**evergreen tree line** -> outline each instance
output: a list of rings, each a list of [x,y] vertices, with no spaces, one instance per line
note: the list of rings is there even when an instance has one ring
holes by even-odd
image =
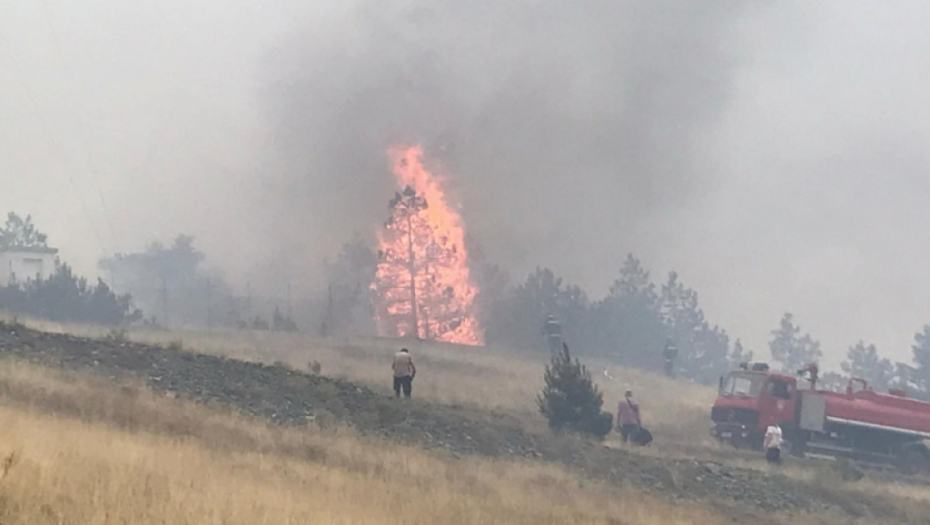
[[[479,287],[478,309],[487,344],[538,352],[546,351],[541,327],[550,314],[561,323],[563,337],[579,355],[607,357],[617,363],[649,370],[662,370],[664,346],[670,341],[678,348],[675,375],[711,383],[732,364],[754,358],[738,340],[732,342],[728,332],[706,319],[695,291],[684,284],[674,271],[661,283],[654,282],[649,272],[633,254],[628,255],[604,298],[593,299],[579,286],[566,282],[549,268],[538,268],[515,285],[507,274],[474,250],[473,276]],[[116,290],[100,279],[93,285],[59,260],[51,279],[0,283],[0,309],[54,321],[117,325],[136,322],[143,318],[136,292],[149,313],[161,310],[166,293],[181,299],[182,310],[172,309],[176,316],[199,325],[217,325],[292,331],[297,329],[295,322],[276,308],[270,324],[257,316],[249,318],[249,310],[217,273],[202,269],[203,255],[193,247],[193,238],[181,235],[169,247],[154,243],[141,253],[115,256],[101,261],[101,268],[132,290]],[[322,324],[329,335],[374,333],[369,287],[379,257],[357,236],[330,263]],[[826,372],[820,377],[823,387],[844,390],[849,377],[865,378],[875,390],[901,389],[914,396],[930,399],[930,323],[915,335],[910,362],[894,362],[881,356],[874,344],[859,341],[849,347],[840,372]],[[769,346],[772,359],[783,371],[794,372],[809,363],[818,363],[822,357],[821,344],[799,327],[791,313],[786,313],[773,333]],[[36,228],[31,218],[10,213],[0,232],[0,250],[47,248],[47,236]]]
[[[154,242],[138,253],[118,254],[100,261],[99,266],[111,283],[99,279],[92,285],[84,278],[75,274],[70,266],[56,258],[52,278],[41,280],[26,278],[0,284],[0,309],[11,313],[62,322],[86,323],[110,326],[143,322],[151,326],[180,325],[233,327],[242,329],[295,331],[299,328],[291,317],[276,306],[269,320],[252,312],[251,298],[237,297],[218,271],[203,268],[204,255],[194,247],[193,237],[179,234],[169,246]],[[30,216],[24,218],[11,212],[0,230],[0,250],[48,251],[47,236],[36,228]]]
[[[640,260],[631,254],[627,256],[605,297],[593,300],[581,287],[567,282],[549,268],[538,268],[516,285],[499,266],[487,262],[479,250],[473,250],[474,277],[479,287],[478,309],[487,344],[537,352],[545,351],[541,328],[548,315],[554,315],[561,324],[563,337],[578,355],[606,357],[619,364],[657,371],[662,369],[664,347],[670,341],[678,348],[675,375],[703,382],[715,382],[720,374],[737,363],[750,360],[768,360],[768,356],[747,351],[739,339],[733,340],[726,330],[708,320],[700,306],[697,292],[684,284],[676,272],[670,272],[662,283],[655,282]],[[350,241],[329,265],[326,323],[331,334],[373,333],[372,312],[368,287],[377,264],[377,256],[359,236]],[[914,396],[930,398],[930,327],[929,323],[916,335],[911,363],[894,362],[881,356],[874,345],[860,341],[849,347],[840,371],[821,374],[821,386],[832,389],[845,389],[849,377],[865,378],[875,390],[901,389]],[[818,341],[800,329],[791,313],[785,313],[771,336],[768,350],[776,368],[793,373],[810,363],[820,363],[823,354]]]
[[[653,283],[649,272],[635,256],[628,255],[606,296],[599,299],[592,299],[579,286],[567,283],[548,268],[536,268],[522,283],[507,287],[480,306],[487,344],[536,349],[541,343],[540,328],[548,315],[554,315],[561,325],[564,339],[581,355],[610,357],[614,362],[645,369],[661,370],[663,363],[662,351],[669,341],[677,347],[678,355],[674,363],[675,375],[711,383],[729,367],[732,351],[730,337],[725,330],[709,321],[700,306],[697,292],[686,286],[675,272],[670,272],[663,284]]]
[[[262,309],[268,311],[270,304],[261,309],[251,296],[237,296],[219,270],[204,267],[205,255],[194,246],[194,237],[181,234],[168,245],[153,241],[142,251],[116,255],[100,260],[99,267],[112,279],[115,288],[132,296],[134,301],[147,314],[146,323],[159,326],[186,326],[251,330],[298,331],[298,325],[291,316],[275,304],[269,319],[256,312]]]
[[[678,348],[675,375],[712,383],[729,366],[734,349],[740,348],[738,342],[732,344],[726,331],[708,320],[699,304],[697,292],[686,286],[675,272],[671,272],[661,285],[654,283],[649,272],[635,256],[628,255],[606,297],[594,301],[581,287],[566,282],[549,268],[537,268],[521,282],[513,284],[508,275],[497,266],[485,261],[479,250],[473,250],[473,276],[479,289],[477,304],[486,344],[536,352],[544,351],[543,324],[549,315],[555,316],[562,328],[563,337],[579,355],[608,357],[616,362],[645,369],[661,370],[663,363],[662,351],[670,340]],[[371,281],[378,259],[359,237],[344,245],[342,252],[329,265],[327,324],[332,335],[373,331],[372,311],[368,285]]]
[[[112,326],[135,322],[142,317],[141,311],[133,307],[131,296],[115,294],[101,279],[92,287],[85,278],[75,275],[69,265],[59,263],[56,272],[48,280],[33,280],[9,283],[0,289],[0,308],[6,311],[58,322],[72,322]]]
[[[821,376],[819,387],[837,391],[845,390],[851,377],[864,378],[875,391],[884,392],[891,390],[903,390],[908,396],[930,400],[930,323],[915,334],[911,362],[895,362],[881,355],[874,344],[859,340],[848,348],[840,372],[827,372]],[[822,357],[820,343],[807,334],[802,334],[791,313],[785,313],[778,328],[772,332],[772,339],[769,346],[773,358],[785,372],[794,372],[806,364],[819,362]]]

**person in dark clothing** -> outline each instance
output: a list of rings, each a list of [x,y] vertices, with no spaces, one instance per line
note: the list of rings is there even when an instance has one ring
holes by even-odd
[[[667,376],[674,377],[674,362],[678,355],[678,351],[672,339],[668,338],[663,352],[664,362],[664,370]]]
[[[562,350],[562,338],[561,327],[553,315],[549,315],[542,329],[543,335],[545,336],[547,345],[550,351],[550,355],[555,356]]]

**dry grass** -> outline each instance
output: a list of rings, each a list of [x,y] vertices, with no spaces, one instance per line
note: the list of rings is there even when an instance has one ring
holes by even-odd
[[[543,425],[537,410],[536,398],[542,387],[544,366],[548,363],[548,355],[535,359],[498,348],[475,348],[422,342],[408,344],[417,363],[418,373],[414,388],[417,397],[448,404],[470,405],[506,411],[518,416],[529,425]],[[392,340],[374,339],[325,340],[300,335],[269,332],[188,332],[183,334],[143,333],[131,334],[133,340],[161,344],[181,336],[187,349],[242,359],[285,363],[305,371],[309,361],[319,362],[325,375],[346,378],[386,392],[390,383],[390,363],[399,342]],[[608,366],[606,362],[588,359],[584,361],[604,395],[604,409],[614,411],[626,387],[633,389],[643,409],[644,424],[655,432],[657,449],[668,451],[682,445],[713,446],[709,433],[709,413],[716,389],[684,381],[676,381],[657,374]]]
[[[456,459],[413,448],[360,438],[347,431],[299,431],[274,428],[215,409],[193,406],[159,397],[133,384],[115,387],[95,378],[73,376],[9,362],[0,364],[0,523],[191,523],[607,523],[620,524],[731,523],[735,522],[813,524],[853,523],[848,517],[768,516],[763,520],[712,505],[677,505],[638,490],[596,483],[562,467],[525,462],[498,462],[474,458]],[[463,401],[530,414],[543,363],[486,349],[461,350],[444,345],[413,346],[424,374],[436,377],[418,384],[418,395],[448,402]],[[337,371],[356,380],[381,384],[393,349],[393,342],[324,341],[272,333],[182,334],[185,347],[200,351],[297,365],[316,358],[327,375]],[[712,389],[635,372],[610,370],[617,382],[596,374],[610,400],[628,384],[641,393],[653,426],[667,428],[674,438],[689,443],[689,430],[706,437],[706,409],[713,394]],[[847,486],[850,496],[880,492],[895,498],[930,501],[930,489],[865,482]],[[791,467],[780,470],[799,479],[833,483],[819,471]],[[106,334],[97,328],[39,325],[43,330],[93,336]],[[130,333],[132,340],[163,343],[179,339],[178,334]],[[675,439],[657,443],[650,453],[662,455],[685,450]],[[760,461],[743,459],[744,466],[766,469]]]
[[[416,396],[444,403],[470,405],[507,411],[523,416],[524,421],[539,423],[535,401],[542,385],[543,368],[548,362],[548,354],[541,354],[536,358],[499,348],[480,348],[421,342],[406,343],[416,360],[419,372],[414,387]],[[169,332],[134,330],[127,334],[132,341],[163,345],[181,342],[189,350],[247,360],[285,363],[297,369],[307,370],[309,363],[316,361],[321,365],[323,374],[333,377],[343,377],[386,392],[390,385],[390,362],[398,344],[396,340],[369,338],[324,339],[305,335],[260,331],[177,331]],[[709,435],[709,412],[716,392],[714,388],[685,381],[671,380],[658,374],[609,366],[606,361],[586,358],[585,362],[604,395],[605,409],[613,411],[625,388],[632,388],[643,408],[644,424],[655,432],[657,447],[668,449],[680,444],[713,446]],[[106,336],[106,330],[96,327],[65,325],[30,320],[25,324],[44,331],[96,337]]]
[[[592,482],[560,468],[535,464],[441,457],[412,448],[363,440],[347,432],[284,431],[198,407],[184,405],[129,387],[114,389],[89,379],[78,379],[22,365],[5,363],[0,368],[0,457],[8,458],[0,463],[0,524],[118,523],[225,524],[354,523],[364,524],[567,523],[657,524],[726,523],[732,517],[717,515],[711,509],[693,505],[670,506],[666,502],[636,491]],[[784,523],[815,523],[814,518],[785,518]]]

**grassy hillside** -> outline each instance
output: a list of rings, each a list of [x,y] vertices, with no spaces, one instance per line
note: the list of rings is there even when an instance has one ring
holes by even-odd
[[[413,448],[365,441],[345,432],[289,432],[196,407],[174,403],[131,388],[113,389],[99,382],[79,380],[34,368],[6,363],[0,371],[0,381],[6,402],[0,409],[0,451],[3,457],[0,485],[0,522],[9,524],[74,523],[231,523],[253,524],[266,523],[425,523],[688,523],[700,515],[703,523],[714,523],[712,516],[699,508],[672,509],[632,491],[623,491],[585,480],[554,467],[475,460],[449,461]]]
[[[494,350],[432,345],[413,346],[423,374],[435,375],[435,383],[416,392],[432,401],[394,402],[385,387],[393,341],[326,341],[274,333],[178,334],[134,333],[131,339],[174,344],[174,350],[110,339],[93,340],[44,334],[7,326],[0,334],[0,355],[69,370],[83,370],[77,377],[14,363],[0,371],[0,406],[25,430],[36,419],[74,427],[42,430],[52,436],[95,432],[88,442],[111,443],[116,433],[135,444],[134,458],[165,455],[204,454],[217,461],[235,457],[244,475],[256,469],[268,476],[280,469],[294,484],[320,484],[322,472],[355,479],[361,471],[374,476],[363,491],[383,491],[398,498],[397,485],[408,479],[429,499],[433,487],[448,486],[449,499],[469,508],[449,517],[430,506],[427,513],[445,523],[480,523],[502,515],[508,523],[532,519],[538,522],[673,523],[748,521],[764,523],[926,523],[930,516],[929,491],[921,486],[885,484],[872,480],[847,485],[830,469],[797,464],[771,470],[755,453],[741,456],[706,442],[707,410],[699,396],[713,397],[712,389],[631,371],[609,370],[610,376],[595,374],[604,389],[618,396],[628,382],[642,395],[651,427],[662,429],[655,448],[627,452],[614,451],[552,436],[541,423],[533,403],[544,363]],[[264,367],[211,357],[209,353],[293,363],[318,360],[327,374],[335,367],[358,384],[299,373],[282,366]],[[196,485],[182,466],[198,463],[197,472],[211,472],[207,485],[220,477],[248,487],[251,482],[190,458],[175,472],[159,472],[158,477]],[[223,412],[231,409],[261,417],[263,421],[327,424],[287,430]],[[394,523],[361,516],[355,508],[346,511],[346,522]],[[62,332],[104,335],[93,328],[42,326]],[[43,440],[12,436],[1,443],[20,443],[30,448]],[[422,508],[388,500],[378,503],[413,513]],[[183,403],[171,397],[196,399],[222,412]],[[205,355],[177,351],[178,342]],[[48,453],[64,457],[72,453],[60,449]],[[20,466],[25,450],[10,461]],[[145,468],[169,468],[167,462]],[[463,403],[462,393],[476,393]]]
[[[548,363],[548,354],[533,356],[501,348],[480,348],[422,342],[405,342],[416,360],[419,372],[414,387],[416,397],[448,404],[458,404],[498,409],[523,417],[528,424],[539,424],[535,400],[542,386],[543,367]],[[132,341],[163,345],[181,343],[184,348],[205,353],[268,363],[281,362],[300,370],[307,370],[311,361],[319,362],[323,375],[345,378],[385,392],[390,388],[390,362],[399,344],[397,340],[356,338],[326,339],[303,335],[260,331],[201,331],[165,332],[137,330],[127,334]],[[585,363],[604,395],[605,409],[613,411],[625,388],[633,388],[643,408],[644,422],[656,435],[656,448],[672,446],[714,446],[708,436],[710,408],[716,392],[714,388],[688,382],[671,380],[661,375],[615,367],[602,360],[586,359]],[[97,337],[105,336],[107,332],[99,327],[65,326],[40,322],[26,322],[31,326],[54,333],[67,333]]]
[[[593,481],[563,468],[520,461],[495,461],[472,458],[458,459],[392,443],[359,437],[346,430],[287,430],[159,397],[130,386],[115,387],[96,378],[63,374],[7,361],[0,368],[0,524],[120,523],[229,524],[340,523],[376,524],[589,523],[644,525],[700,523],[710,525],[745,521],[751,517],[709,505],[682,503],[676,505],[631,487],[622,488]],[[778,524],[855,523],[846,516],[771,516],[752,519],[754,523]]]

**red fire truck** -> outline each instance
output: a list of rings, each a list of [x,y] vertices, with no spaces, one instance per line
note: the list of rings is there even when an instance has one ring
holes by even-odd
[[[761,449],[763,436],[768,425],[780,425],[791,454],[802,457],[843,458],[867,466],[894,467],[910,475],[930,471],[930,450],[924,440],[930,440],[930,403],[908,398],[902,391],[879,393],[872,390],[864,379],[851,378],[845,392],[835,392],[817,389],[817,367],[809,364],[795,376],[771,372],[765,363],[744,363],[720,379],[718,396],[711,411],[712,435],[735,446]]]

